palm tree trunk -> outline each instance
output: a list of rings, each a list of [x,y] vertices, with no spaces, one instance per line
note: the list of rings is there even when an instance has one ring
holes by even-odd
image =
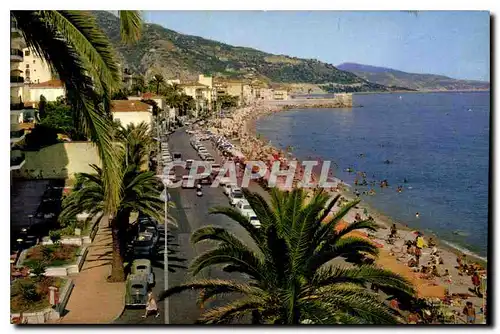
[[[125,277],[124,262],[126,246],[126,235],[129,222],[130,215],[131,213],[129,209],[125,210],[120,210],[115,217],[112,222],[113,249],[112,260],[112,271],[110,276],[109,281],[114,282],[120,282],[125,281]]]
[[[113,248],[112,257],[112,264],[111,275],[108,279],[108,281],[113,282],[121,282],[125,281],[124,260],[123,262],[122,242],[120,236],[119,216],[115,216],[112,221],[111,227],[112,229],[112,250]]]
[[[252,313],[252,324],[261,324],[261,317],[259,311],[255,310],[253,310]]]

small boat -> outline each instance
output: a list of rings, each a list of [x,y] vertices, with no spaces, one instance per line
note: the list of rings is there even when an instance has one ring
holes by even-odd
[[[400,101],[402,98],[402,96],[399,96]]]

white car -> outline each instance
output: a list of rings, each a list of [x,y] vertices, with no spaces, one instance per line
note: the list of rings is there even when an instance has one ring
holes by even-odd
[[[232,188],[237,186],[234,184],[233,184],[229,178],[222,178],[219,183],[220,185],[223,189],[223,193],[228,196],[229,196],[230,193]]]
[[[245,199],[238,202],[235,207],[242,215],[247,216],[252,213],[254,213],[254,212],[251,206],[247,200]]]
[[[232,187],[230,192],[228,196],[230,201],[230,204],[234,206],[238,204],[240,201],[245,200],[243,193],[239,187]]]
[[[261,224],[259,220],[255,214],[256,213],[252,211],[248,216],[249,219],[251,224],[257,228],[260,228],[261,226]]]
[[[215,174],[219,173],[219,172],[221,168],[222,167],[218,164],[212,164],[212,173],[216,173]]]

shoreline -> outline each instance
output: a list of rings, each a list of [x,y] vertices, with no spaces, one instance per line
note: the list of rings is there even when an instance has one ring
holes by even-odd
[[[241,144],[241,139],[246,139],[256,142],[260,142],[263,149],[269,149],[283,153],[283,150],[271,145],[263,138],[258,136],[256,129],[256,122],[263,117],[268,116],[276,112],[280,112],[292,110],[288,105],[267,105],[260,103],[255,105],[236,109],[233,114],[243,113],[243,116],[235,117],[231,119],[234,123],[243,122],[242,126],[237,133],[239,137],[237,146],[240,146],[240,150],[245,151]],[[468,249],[459,245],[456,245],[451,242],[438,237],[435,233],[426,232],[425,233],[426,237],[431,237],[437,242],[438,248],[452,253],[456,256],[461,256],[464,254],[472,260],[486,268],[488,259],[479,255]],[[375,218],[378,224],[385,228],[389,228],[392,224],[396,224],[399,229],[409,231],[417,229],[409,225],[397,221],[389,215],[376,209],[376,208],[362,200],[358,206],[360,211],[366,208],[371,215]],[[350,201],[355,199],[355,195],[345,190],[337,192]],[[292,154],[288,154],[289,157],[294,157],[300,164],[300,160]],[[293,105],[293,100],[290,100],[290,105]],[[302,108],[298,105],[297,109]]]
[[[472,301],[474,306],[478,308],[484,307],[484,300],[471,292],[471,272],[460,272],[457,266],[457,260],[465,254],[467,263],[472,266],[482,275],[486,277],[487,260],[472,252],[454,245],[447,241],[439,238],[433,233],[425,231],[424,237],[426,241],[433,239],[438,253],[439,265],[436,261],[439,276],[430,276],[420,270],[424,266],[431,267],[436,259],[432,256],[430,247],[423,248],[420,266],[410,268],[409,263],[414,256],[406,251],[405,240],[415,240],[415,229],[397,221],[390,216],[378,210],[363,200],[342,219],[345,224],[353,223],[358,213],[363,220],[371,216],[380,228],[375,232],[363,233],[367,239],[375,243],[380,249],[380,253],[374,262],[380,267],[391,270],[404,276],[414,284],[418,297],[436,301],[448,300],[445,305],[455,316],[456,321],[463,322],[461,318],[461,311],[467,301]],[[272,153],[287,161],[296,160],[299,164],[302,162],[284,149],[279,149],[256,132],[256,120],[274,113],[289,110],[279,106],[261,103],[253,105],[236,109],[232,112],[230,117],[223,119],[211,119],[208,123],[208,129],[218,135],[222,135],[235,144],[236,148],[244,155],[247,160],[257,160],[266,161]],[[354,189],[342,181],[342,189],[328,191],[331,196],[340,195],[350,201],[357,197],[347,189]],[[398,238],[390,244],[388,238],[390,226],[396,223]],[[313,169],[313,183],[318,179]],[[341,181],[337,178],[333,178],[329,175],[330,181]],[[338,211],[336,206],[331,213]]]

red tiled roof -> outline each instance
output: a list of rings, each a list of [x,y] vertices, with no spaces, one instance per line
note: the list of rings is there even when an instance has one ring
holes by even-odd
[[[112,103],[112,109],[111,107],[112,112],[148,112],[152,110],[152,106],[148,104],[135,100],[113,100]]]
[[[64,87],[64,86],[61,80],[53,79],[55,80],[51,80],[44,82],[31,85],[32,88],[60,88]]]
[[[35,127],[35,123],[31,122],[27,122],[25,123],[19,123],[19,125],[20,129],[29,130],[33,129]]]
[[[154,94],[154,93],[147,92],[142,95],[142,98],[147,99],[157,98],[161,98],[162,96]]]

